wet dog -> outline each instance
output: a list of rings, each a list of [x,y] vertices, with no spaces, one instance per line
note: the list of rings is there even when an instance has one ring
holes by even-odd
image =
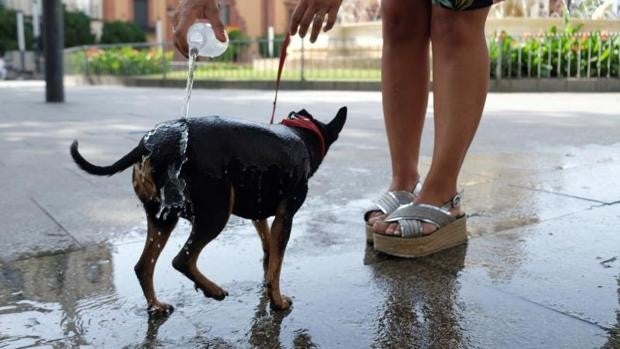
[[[146,243],[141,256],[134,268],[148,304],[149,313],[160,315],[171,313],[173,307],[158,300],[153,289],[153,271],[159,255],[179,219],[184,218],[192,223],[192,233],[173,261],[173,267],[185,275],[208,297],[222,301],[228,293],[198,271],[196,263],[201,250],[223,230],[231,214],[252,220],[261,240],[264,253],[263,265],[265,281],[272,307],[279,310],[289,309],[292,300],[281,294],[279,283],[282,260],[291,231],[294,215],[304,202],[308,188],[308,181],[318,168],[331,144],[336,140],[346,121],[347,109],[343,106],[332,121],[326,124],[315,119],[305,110],[292,114],[279,125],[266,125],[214,117],[182,119],[162,123],[145,135],[134,149],[111,166],[96,166],[84,159],[79,152],[77,140],[71,146],[71,156],[81,169],[93,175],[110,176],[133,166],[132,185],[145,210],[148,226]],[[275,216],[272,225],[268,227],[267,218]]]

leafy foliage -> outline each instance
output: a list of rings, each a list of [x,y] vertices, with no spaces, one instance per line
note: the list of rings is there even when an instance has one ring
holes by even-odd
[[[105,22],[103,26],[100,42],[103,44],[130,43],[146,42],[146,36],[142,29],[134,23],[119,21],[113,21],[111,22]]]
[[[242,54],[249,46],[251,42],[247,36],[239,29],[234,27],[227,28],[227,32],[229,39],[229,45],[227,49],[221,56],[213,58],[212,61],[223,62],[237,62],[240,58]]]
[[[282,43],[285,37],[285,34],[275,34],[273,42],[273,55],[269,56],[268,43],[268,35],[263,35],[262,37],[258,38],[259,52],[261,56],[267,58],[274,57],[278,57],[281,49]]]
[[[88,49],[86,52],[80,51],[73,54],[68,58],[72,73],[84,73],[87,68],[88,74],[103,75],[115,75],[122,76],[143,75],[163,73],[165,69],[168,70],[172,62],[173,52],[164,52],[160,49],[137,50],[130,47],[125,47],[121,48],[104,50],[95,48]]]
[[[17,12],[13,10],[7,9],[0,3],[0,53],[12,50],[18,50],[17,35],[17,20],[16,16]],[[31,49],[33,44],[32,23],[30,18],[24,16],[24,26],[26,49]]]
[[[64,10],[64,34],[65,38],[64,47],[71,47],[85,45],[92,45],[95,41],[95,37],[91,32],[91,20],[89,16],[79,11],[73,12]]]
[[[500,71],[502,78],[537,77],[547,78],[552,77],[620,77],[620,35],[611,35],[605,32],[580,33],[581,25],[574,26],[566,18],[564,29],[561,33],[556,27],[552,27],[548,32],[537,36],[527,35],[518,40],[503,32],[498,33],[490,40],[489,51],[491,62],[491,78],[497,78]]]

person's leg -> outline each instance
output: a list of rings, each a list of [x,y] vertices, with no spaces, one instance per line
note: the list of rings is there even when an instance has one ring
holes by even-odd
[[[429,87],[429,57],[428,53],[430,36],[430,16],[431,6],[429,1],[412,1],[384,0],[382,6],[383,38],[382,75],[382,90],[384,117],[389,145],[392,167],[392,180],[388,190],[392,191],[399,190],[410,191],[417,182],[420,141],[426,112]],[[375,212],[370,215],[369,223],[373,224],[382,213]]]
[[[431,25],[431,33],[433,64],[435,137],[432,165],[416,202],[441,206],[452,198],[457,191],[457,181],[461,166],[478,126],[482,113],[486,97],[489,77],[489,60],[484,29],[488,8],[461,12],[450,10],[437,6],[432,6]],[[399,225],[393,224],[384,229],[386,234],[393,234]],[[437,229],[432,225],[424,223],[424,232],[429,233]],[[453,209],[451,213],[455,215],[461,214],[460,209]],[[375,225],[376,230],[380,232],[380,225]]]

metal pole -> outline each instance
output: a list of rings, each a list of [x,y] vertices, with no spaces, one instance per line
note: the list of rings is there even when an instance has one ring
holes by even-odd
[[[518,54],[518,78],[521,78],[522,76],[522,51],[521,42],[519,43]],[[522,41],[522,38],[519,40]]]
[[[613,57],[612,42],[613,41],[611,36],[608,36],[608,50],[609,50],[607,70],[607,78],[610,78],[611,76],[611,61]]]
[[[35,60],[35,70],[38,75],[41,71],[40,62],[40,52],[41,48],[40,39],[40,26],[39,22],[40,20],[40,16],[39,3],[35,0],[32,6],[32,21],[34,42]]]
[[[304,73],[305,59],[305,55],[304,40],[305,39],[301,38],[301,77],[301,81],[304,81],[305,79]]]
[[[578,49],[577,54],[578,52],[577,71],[577,78],[580,78],[581,76],[581,64],[582,46],[582,35],[577,34],[578,42]]]
[[[20,11],[16,13],[17,19],[17,26],[18,46],[20,54],[20,70],[22,77],[25,72],[25,39],[24,28],[23,13]]]
[[[502,77],[502,60],[503,40],[503,36],[499,36],[501,37],[496,38],[496,44],[498,48],[498,53],[496,61],[496,69],[495,73],[496,77],[496,80],[500,80]]]
[[[88,51],[88,46],[83,46],[83,51],[84,63],[83,68],[84,72],[83,73],[83,77],[88,81],[89,74],[89,70]]]
[[[165,80],[167,77],[167,70],[165,56],[164,38],[162,37],[164,36],[163,29],[162,20],[159,18],[157,18],[156,27],[156,35],[157,43],[159,47],[161,56],[162,78]]]
[[[561,65],[562,67],[562,37],[560,34],[558,37],[558,55],[557,76],[558,78],[562,76]]]
[[[63,61],[64,33],[63,10],[61,4],[61,0],[43,0],[44,45],[46,92],[46,102],[64,102]]]

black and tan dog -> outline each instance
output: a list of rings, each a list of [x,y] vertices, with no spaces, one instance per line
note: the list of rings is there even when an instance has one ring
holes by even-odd
[[[252,220],[260,237],[264,254],[263,264],[265,280],[273,308],[284,310],[290,307],[291,300],[280,293],[279,283],[282,260],[290,234],[294,215],[304,202],[308,188],[308,180],[318,168],[329,147],[337,138],[345,123],[347,111],[343,106],[329,124],[320,123],[304,110],[290,115],[282,124],[270,126],[215,117],[182,119],[162,123],[143,137],[137,147],[111,166],[96,166],[84,159],[78,151],[77,140],[71,145],[71,155],[80,168],[93,175],[112,175],[133,166],[133,187],[145,210],[148,224],[147,240],[135,270],[148,303],[150,314],[166,314],[172,312],[173,307],[158,300],[153,289],[153,271],[159,255],[180,217],[187,219],[192,223],[191,235],[172,263],[175,268],[189,278],[208,297],[222,301],[228,293],[198,271],[196,263],[201,250],[223,230],[231,213]],[[267,217],[276,216],[270,228],[267,223]]]

